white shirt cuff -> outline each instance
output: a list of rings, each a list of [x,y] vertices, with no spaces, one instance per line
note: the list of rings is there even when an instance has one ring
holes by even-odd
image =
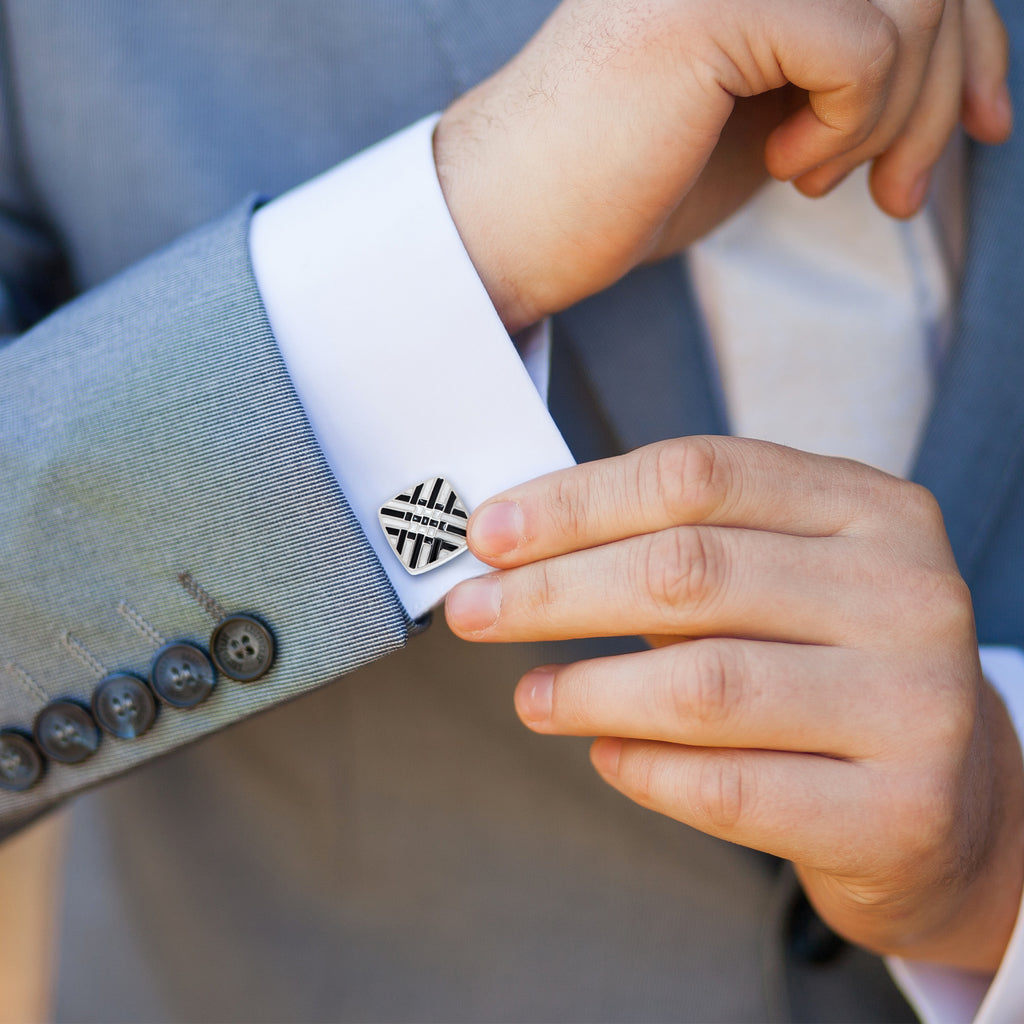
[[[249,235],[254,273],[280,351],[328,463],[410,617],[425,614],[456,582],[488,570],[467,552],[420,576],[410,576],[389,546],[378,520],[378,506],[412,485],[437,475],[447,478],[470,511],[489,496],[516,483],[574,463],[568,449],[492,305],[453,224],[437,179],[432,144],[436,115],[418,123],[266,205],[254,217]],[[534,342],[524,355],[546,375],[543,333],[539,357]]]
[[[888,958],[887,965],[906,997],[925,1024],[1017,1024],[1024,1019],[1024,913],[1019,912],[1015,928],[998,971],[994,977],[896,958]],[[1024,654],[1017,647],[989,647],[980,648],[982,666],[985,676],[1002,696],[1019,737],[1024,736]]]

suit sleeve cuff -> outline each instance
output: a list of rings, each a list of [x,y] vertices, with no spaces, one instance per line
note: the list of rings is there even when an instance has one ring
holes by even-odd
[[[1014,1024],[1024,1019],[1024,913],[1019,912],[1015,927],[999,970],[994,977],[896,958],[887,958],[887,965],[900,988],[925,1024]],[[989,646],[980,648],[982,667],[986,677],[1002,696],[1019,737],[1024,736],[1024,654],[1018,648]]]
[[[572,464],[571,455],[478,278],[447,209],[434,167],[432,142],[436,116],[424,120],[266,205],[253,218],[250,240],[254,272],[281,353],[325,457],[410,618],[417,618],[438,602],[456,582],[489,569],[466,552],[424,575],[410,576],[390,548],[378,520],[379,505],[420,481],[439,475],[449,480],[470,511],[491,494],[524,480]]]

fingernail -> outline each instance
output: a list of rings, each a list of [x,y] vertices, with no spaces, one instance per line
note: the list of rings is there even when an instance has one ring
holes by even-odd
[[[523,542],[523,516],[519,502],[501,501],[484,506],[475,513],[470,529],[470,541],[475,552],[490,557],[501,555],[515,550]]]
[[[547,667],[538,667],[523,677],[516,691],[515,697],[517,710],[521,718],[528,723],[540,723],[548,721],[551,716],[553,691],[554,669]]]
[[[923,204],[926,198],[930,185],[931,179],[931,175],[930,171],[926,171],[919,176],[911,186],[908,191],[908,199],[911,209],[916,212]]]
[[[623,745],[622,739],[604,737],[596,740],[591,749],[591,758],[594,765],[602,775],[615,776],[619,775],[619,768]]]
[[[449,593],[446,603],[446,616],[453,628],[465,633],[479,632],[493,626],[499,615],[501,603],[501,582],[496,576],[485,576],[462,582]]]

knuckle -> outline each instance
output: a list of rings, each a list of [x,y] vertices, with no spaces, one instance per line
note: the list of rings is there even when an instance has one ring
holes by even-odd
[[[543,562],[531,567],[531,584],[519,590],[520,613],[527,622],[543,622],[550,618],[552,609],[556,607],[560,598],[560,589],[552,571],[550,563]]]
[[[944,751],[947,757],[957,757],[968,748],[975,731],[977,714],[977,702],[974,694],[961,688],[944,696],[938,703],[938,710],[933,713],[929,729],[935,749]]]
[[[682,446],[677,442],[669,442],[649,449],[648,465],[642,468],[644,481],[652,481],[656,492],[653,497],[662,510],[667,521],[675,523],[683,521],[686,517],[685,487],[683,485],[683,460]],[[641,484],[640,491],[641,499],[650,498],[644,493],[645,489]]]
[[[548,514],[561,531],[577,541],[586,535],[588,518],[586,501],[574,473],[567,473],[559,476],[555,485],[550,493]]]
[[[970,589],[958,572],[927,568],[922,570],[908,572],[905,577],[907,608],[914,621],[919,640],[927,644],[941,645],[945,647],[973,640],[975,632],[974,617]]]
[[[652,451],[654,463],[651,475],[657,489],[657,499],[668,521],[679,523],[705,517],[720,503],[722,495],[722,465],[715,445],[710,439],[702,437],[689,437],[655,446]]]
[[[682,445],[682,463],[680,477],[685,494],[703,517],[710,513],[720,502],[723,490],[722,483],[723,462],[719,457],[719,452],[714,442],[707,438],[698,436],[686,439]]]
[[[653,749],[647,746],[641,746],[633,752],[629,760],[629,782],[633,797],[644,806],[650,806],[656,801],[658,788],[657,781],[656,759]]]
[[[551,721],[575,733],[588,733],[593,726],[592,703],[588,698],[590,688],[587,676],[587,665],[583,663],[563,666],[556,671],[551,694]]]
[[[909,7],[908,15],[914,27],[923,32],[931,34],[937,31],[942,21],[946,5],[945,0],[916,0]]]
[[[963,639],[970,636],[973,640],[975,632],[974,614],[970,589],[958,572],[947,571],[936,574],[931,589],[930,603],[935,610],[935,614],[941,634],[949,638]]]
[[[895,66],[900,49],[900,32],[896,23],[888,16],[882,15],[874,20],[866,39],[866,51],[869,56],[869,73],[877,74],[881,80],[886,80]]]
[[[966,683],[943,668],[936,670],[933,666],[931,671],[910,681],[904,693],[898,721],[892,721],[898,750],[913,755],[917,763],[941,774],[952,770],[970,755],[970,749],[977,736],[979,709],[979,684],[973,679]]]
[[[700,811],[711,827],[717,830],[733,830],[749,815],[754,798],[754,786],[752,774],[746,770],[742,758],[732,751],[720,751],[703,758],[699,769],[697,791]]]
[[[908,482],[902,482],[899,491],[899,499],[900,510],[916,529],[930,535],[940,534],[945,537],[944,520],[940,505],[931,491],[919,484]]]
[[[874,16],[870,17],[865,26],[860,52],[863,67],[858,76],[859,84],[871,92],[878,92],[887,84],[895,69],[900,49],[900,32],[894,21],[875,8],[871,10]]]
[[[678,527],[651,535],[643,551],[644,564],[640,571],[644,592],[655,607],[668,621],[673,621],[681,608],[692,608],[705,602],[713,586],[716,568],[713,547],[709,542],[706,532],[698,528]]]
[[[967,755],[976,738],[981,710],[981,672],[972,672],[970,665],[963,665],[963,672],[943,666],[941,675],[921,689],[918,710],[922,728],[923,742],[933,758],[944,764],[956,764]]]
[[[954,797],[953,787],[947,777],[923,772],[907,780],[896,800],[900,813],[896,848],[911,860],[917,860],[946,846],[956,827],[956,820],[959,814]]]
[[[735,675],[731,670],[722,645],[707,641],[694,641],[691,647],[692,661],[688,664],[682,659],[677,659],[680,670],[672,681],[672,709],[678,721],[695,720],[704,726],[720,726],[729,720],[735,706]]]

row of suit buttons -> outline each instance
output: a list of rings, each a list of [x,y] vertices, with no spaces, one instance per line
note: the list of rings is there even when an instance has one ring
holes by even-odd
[[[182,641],[165,644],[157,651],[151,663],[148,682],[135,674],[120,671],[106,676],[97,685],[88,708],[73,700],[62,699],[50,702],[36,716],[31,737],[16,729],[0,729],[0,788],[18,792],[31,788],[42,776],[47,759],[66,765],[81,764],[97,751],[103,731],[120,740],[132,740],[142,735],[152,726],[157,714],[157,701],[176,709],[193,708],[207,699],[215,687],[218,671],[237,682],[252,682],[262,677],[270,668],[276,651],[273,635],[263,623],[251,615],[232,615],[222,620],[211,634],[209,655],[198,646]]]

